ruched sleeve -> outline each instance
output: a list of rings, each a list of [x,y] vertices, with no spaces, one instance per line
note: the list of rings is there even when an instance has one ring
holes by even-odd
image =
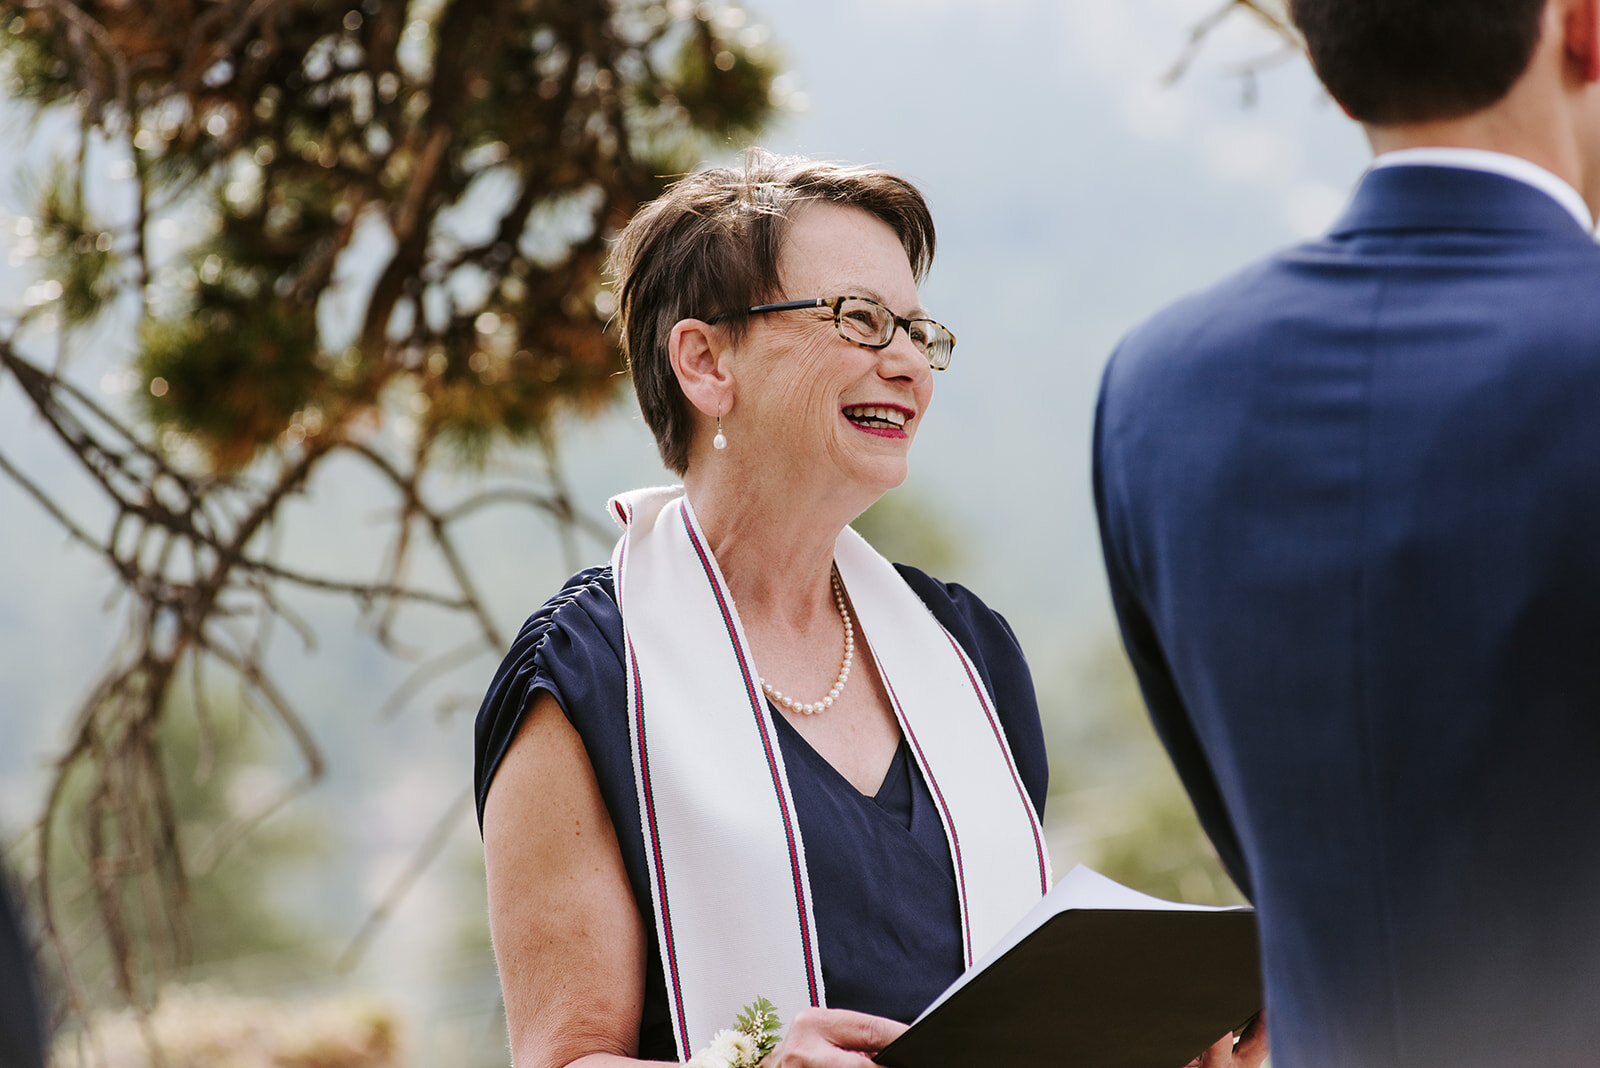
[[[586,730],[612,716],[623,726],[621,756],[627,762],[625,719],[626,679],[621,652],[621,619],[612,591],[610,567],[582,570],[526,621],[491,682],[477,717],[475,744],[475,791],[480,827],[491,782],[539,690],[549,691],[588,743],[593,739],[614,736],[616,732]],[[589,755],[602,786],[616,777],[606,775],[612,754],[589,744]],[[631,782],[631,764],[625,779]]]

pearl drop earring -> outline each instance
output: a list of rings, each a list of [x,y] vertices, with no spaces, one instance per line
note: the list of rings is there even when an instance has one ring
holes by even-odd
[[[717,418],[717,429],[711,445],[718,451],[726,449],[728,443],[721,426],[720,414]]]

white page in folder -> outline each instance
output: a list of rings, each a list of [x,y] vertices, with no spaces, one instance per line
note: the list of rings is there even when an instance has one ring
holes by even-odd
[[[1227,911],[1235,906],[1210,906],[1167,901],[1129,888],[1079,863],[1075,866],[1011,929],[981,958],[938,997],[917,1019],[925,1017],[958,990],[1056,914],[1072,909],[1174,911],[1206,912]]]

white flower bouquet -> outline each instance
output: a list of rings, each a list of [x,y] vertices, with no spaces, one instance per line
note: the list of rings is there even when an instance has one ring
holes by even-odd
[[[734,1028],[716,1031],[708,1045],[687,1062],[687,1068],[759,1068],[760,1063],[778,1044],[782,1025],[774,1006],[763,997],[758,997],[755,1002],[744,1008],[737,1018]]]

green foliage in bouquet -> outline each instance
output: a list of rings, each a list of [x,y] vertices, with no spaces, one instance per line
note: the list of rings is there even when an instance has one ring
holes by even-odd
[[[736,1019],[736,1028],[755,1039],[758,1049],[758,1061],[772,1052],[781,1037],[781,1022],[774,1006],[765,997],[758,997],[754,1003],[746,1007]]]
[[[737,1017],[734,1028],[720,1030],[713,1035],[707,1047],[694,1055],[687,1063],[686,1068],[758,1068],[764,1058],[776,1048],[780,1039],[782,1026],[775,1008],[765,997],[758,997],[755,1002],[745,1007]]]

